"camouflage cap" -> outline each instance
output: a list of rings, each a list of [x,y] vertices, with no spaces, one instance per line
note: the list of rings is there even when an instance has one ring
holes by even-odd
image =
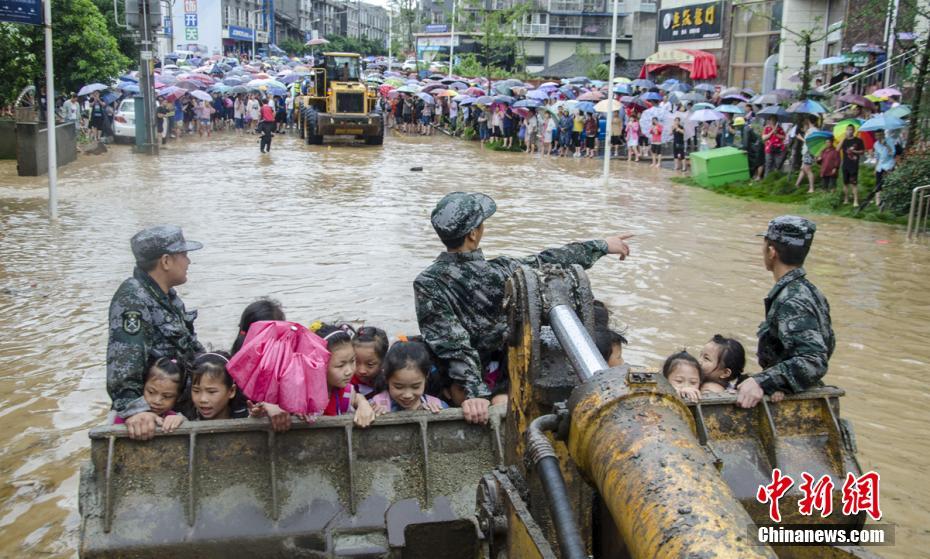
[[[437,204],[431,215],[431,223],[441,240],[448,240],[463,237],[476,228],[486,219],[493,215],[496,210],[496,204],[493,199],[484,194],[478,193],[452,192],[443,197]]]
[[[802,246],[809,247],[812,243],[816,227],[815,223],[805,218],[791,215],[784,215],[775,218],[770,221],[766,232],[758,235],[783,244],[793,246]]]
[[[186,240],[180,227],[169,225],[159,225],[142,230],[133,236],[130,242],[133,254],[137,262],[147,262],[158,258],[164,254],[174,254],[202,249],[203,245],[199,242]]]

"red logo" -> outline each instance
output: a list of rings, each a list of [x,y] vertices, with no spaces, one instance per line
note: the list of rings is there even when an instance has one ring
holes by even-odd
[[[773,470],[772,479],[772,483],[768,485],[759,486],[756,497],[758,502],[764,504],[769,502],[769,514],[771,519],[775,522],[781,522],[781,517],[777,502],[794,483],[790,476],[782,476],[780,469],[777,468]]]
[[[842,515],[853,516],[865,511],[875,522],[882,518],[879,496],[880,484],[880,475],[876,472],[870,471],[857,478],[853,473],[848,473],[842,488]],[[802,472],[802,481],[799,488],[803,496],[797,501],[800,515],[811,516],[818,510],[821,518],[826,518],[833,513],[833,491],[836,486],[828,474],[817,478],[806,472]],[[795,483],[790,475],[783,475],[779,468],[772,470],[772,480],[770,484],[759,486],[756,495],[757,502],[769,505],[769,517],[774,522],[782,522],[778,502]]]

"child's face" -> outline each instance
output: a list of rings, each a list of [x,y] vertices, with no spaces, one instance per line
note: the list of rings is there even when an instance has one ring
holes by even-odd
[[[614,343],[611,348],[611,352],[607,361],[608,367],[614,367],[619,366],[625,364],[622,355],[622,343]]]
[[[152,412],[160,416],[172,409],[177,400],[179,391],[179,384],[176,380],[155,371],[144,385],[144,398]]]
[[[424,393],[426,380],[424,373],[416,368],[408,366],[395,371],[388,382],[389,396],[399,405],[406,410],[416,410],[419,406],[420,400]]]
[[[688,363],[677,363],[668,376],[668,380],[675,390],[680,390],[686,388],[693,388],[698,389],[700,385],[700,373],[697,367]]]
[[[229,403],[236,394],[235,386],[227,387],[224,381],[207,374],[200,377],[200,381],[191,387],[191,398],[201,417],[206,420],[217,419],[226,419],[230,417]]]
[[[355,371],[355,375],[367,382],[373,380],[380,372],[382,361],[375,350],[375,344],[370,342],[356,344],[354,347],[356,362]]]
[[[726,368],[722,366],[721,359],[722,347],[710,340],[703,348],[700,355],[699,360],[702,375],[705,381],[721,382],[729,378],[730,374]]]
[[[329,388],[344,388],[350,381],[356,369],[356,359],[355,350],[351,343],[343,343],[332,350],[327,370],[327,380]]]

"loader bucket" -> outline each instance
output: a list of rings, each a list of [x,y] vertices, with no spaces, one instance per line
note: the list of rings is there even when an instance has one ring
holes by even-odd
[[[107,426],[91,430],[91,458],[81,471],[80,508],[82,519],[80,553],[82,557],[194,557],[198,558],[259,557],[459,557],[473,559],[479,552],[479,533],[474,519],[476,488],[482,476],[502,463],[500,425],[502,410],[493,408],[489,427],[465,424],[460,410],[392,413],[381,417],[368,429],[354,428],[349,417],[322,417],[314,426],[300,423],[285,433],[273,433],[265,420],[246,419],[187,423],[172,434],[161,434],[146,442],[131,441],[124,426]]]

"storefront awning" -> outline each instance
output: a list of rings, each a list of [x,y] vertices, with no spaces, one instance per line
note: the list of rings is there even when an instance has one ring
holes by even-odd
[[[702,80],[713,79],[717,77],[717,63],[714,55],[705,51],[689,49],[672,49],[657,52],[647,58],[640,72],[640,78],[645,78],[649,74],[666,67],[677,67],[688,71],[692,79]]]

